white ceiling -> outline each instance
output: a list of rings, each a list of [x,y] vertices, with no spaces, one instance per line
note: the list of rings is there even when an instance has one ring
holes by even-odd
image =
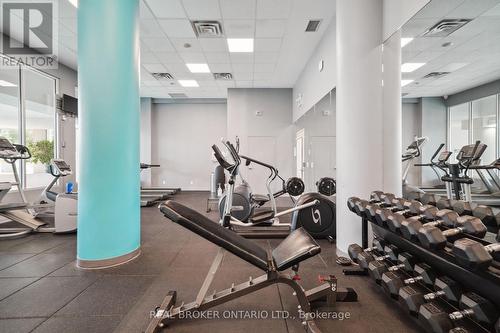
[[[414,37],[415,39],[402,49],[402,63],[426,63],[426,65],[411,73],[402,73],[403,79],[413,79],[412,83],[402,88],[405,97],[439,96],[450,95],[500,78],[500,0],[433,0],[402,27],[402,37]],[[443,18],[465,18],[473,20],[447,37],[417,37]],[[450,71],[448,75],[435,79],[421,79],[427,74],[435,71]],[[451,46],[445,47],[441,46],[447,42],[453,42]]]
[[[140,0],[141,72],[141,96],[162,97],[169,98],[168,93],[184,93],[191,98],[222,98],[227,97],[227,87],[292,87],[303,68],[335,14],[335,0]],[[66,0],[59,0],[59,57],[61,62],[77,69],[76,9]],[[197,38],[191,26],[190,20],[218,20],[223,26],[225,37],[230,38],[255,38],[254,53],[228,53],[226,38]],[[188,71],[185,63],[208,63],[211,72],[231,72],[235,80],[227,81],[214,80],[211,74],[193,74]],[[176,79],[196,79],[201,87],[195,88],[183,88],[175,81],[158,81],[149,74],[153,72],[170,72]],[[317,32],[304,32],[307,22],[311,19],[323,19]],[[191,44],[190,48],[183,47],[187,43]]]

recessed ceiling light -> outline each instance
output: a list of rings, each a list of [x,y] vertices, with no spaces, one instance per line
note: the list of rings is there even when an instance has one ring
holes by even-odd
[[[67,0],[76,8],[78,8],[78,0]]]
[[[227,41],[229,52],[253,52],[254,50],[254,39],[252,38],[228,38]]]
[[[401,72],[406,73],[412,72],[425,65],[425,63],[403,63],[401,67]]]
[[[199,85],[197,81],[195,80],[178,80],[178,83],[183,87],[199,87]]]
[[[13,83],[3,80],[0,80],[0,86],[3,87],[17,87],[17,85]]]
[[[401,80],[401,87],[403,87],[409,84],[415,80]]]
[[[210,73],[210,70],[207,64],[203,63],[189,63],[185,65],[189,68],[188,69],[193,73]]]
[[[408,44],[412,41],[413,41],[414,38],[409,37],[407,38],[401,38],[401,48],[402,48]]]

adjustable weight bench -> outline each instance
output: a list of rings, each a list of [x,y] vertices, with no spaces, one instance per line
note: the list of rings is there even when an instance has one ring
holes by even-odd
[[[314,239],[302,228],[295,230],[272,251],[267,251],[248,239],[244,238],[233,231],[225,228],[197,212],[174,201],[168,201],[160,206],[160,211],[170,220],[179,224],[220,247],[219,251],[213,262],[195,301],[175,307],[176,297],[176,291],[170,291],[161,304],[152,314],[152,319],[145,332],[150,333],[161,331],[168,323],[175,320],[189,312],[203,311],[213,307],[277,283],[285,284],[291,287],[298,300],[304,326],[311,332],[320,332],[313,319],[312,306],[317,305],[332,307],[336,301],[357,301],[357,293],[352,289],[338,290],[336,277],[332,275],[320,279],[323,283],[319,286],[307,291],[292,277],[282,272],[290,267],[297,275],[299,263],[320,253],[321,249]],[[228,251],[265,272],[262,276],[255,278],[250,277],[247,281],[224,290],[207,295],[208,290],[223,257],[224,250]]]

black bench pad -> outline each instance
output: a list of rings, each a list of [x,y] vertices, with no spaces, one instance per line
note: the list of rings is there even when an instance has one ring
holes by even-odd
[[[169,200],[160,206],[160,211],[168,218],[174,222],[179,224],[211,242],[216,244],[255,266],[265,271],[268,271],[267,254],[266,250],[249,240],[239,235],[233,231],[225,228],[196,211],[174,201]],[[306,259],[316,255],[322,251],[320,247],[304,228],[300,228],[290,233],[272,252],[272,256],[277,270],[282,271],[295,265]]]

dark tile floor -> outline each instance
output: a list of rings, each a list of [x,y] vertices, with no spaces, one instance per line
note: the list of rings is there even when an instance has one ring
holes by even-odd
[[[142,254],[138,259],[124,265],[104,270],[80,270],[75,265],[76,236],[72,235],[37,234],[21,239],[0,242],[0,332],[6,333],[11,332],[142,332],[149,320],[149,311],[159,304],[170,288],[178,291],[178,302],[193,300],[217,251],[217,247],[164,218],[156,207],[142,209]],[[332,273],[338,275],[340,285],[355,288],[359,296],[359,303],[337,303],[337,311],[350,312],[350,319],[340,320],[325,320],[317,322],[324,332],[416,332],[421,331],[415,321],[403,312],[399,306],[385,295],[377,285],[365,277],[344,277],[335,262],[335,246],[325,241],[321,241],[322,253],[301,265],[301,274],[304,287],[309,288],[317,284],[317,274]],[[298,320],[271,319],[261,320],[228,319],[224,320],[184,320],[173,325],[169,331],[178,332],[304,332]],[[297,303],[290,290],[285,287],[274,286],[215,308],[221,310],[287,310],[295,314]],[[241,282],[251,276],[259,276],[261,272],[234,256],[226,253],[213,285],[214,289],[227,288],[233,282]],[[182,202],[201,212],[205,210],[207,193],[187,192],[176,195],[175,200]],[[255,240],[264,247],[274,247],[280,240]],[[207,214],[215,220],[217,212]]]

